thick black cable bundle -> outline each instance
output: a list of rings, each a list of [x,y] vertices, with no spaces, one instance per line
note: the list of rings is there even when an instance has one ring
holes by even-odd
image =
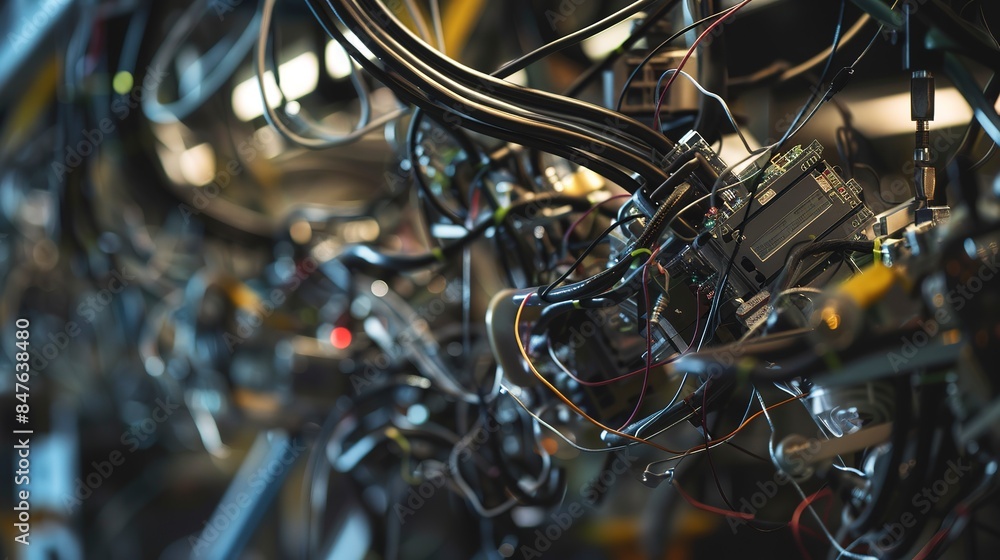
[[[660,183],[666,175],[656,164],[656,154],[665,153],[671,148],[670,142],[642,124],[600,107],[557,95],[519,87],[460,65],[431,48],[413,35],[377,2],[365,0],[306,0],[330,36],[342,42],[355,59],[377,78],[386,82],[406,100],[436,116],[447,125],[458,126],[555,154],[587,167],[634,191],[643,183],[633,177],[637,173],[644,181]],[[378,59],[368,60],[356,45],[345,40],[338,24],[353,32]]]

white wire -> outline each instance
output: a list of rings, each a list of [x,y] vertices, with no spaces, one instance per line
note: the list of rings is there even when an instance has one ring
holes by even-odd
[[[830,532],[822,518],[808,500],[808,498],[800,486],[791,475],[780,470],[788,479],[802,499],[806,503],[806,507],[831,544],[838,550],[841,556],[845,556],[857,560],[879,560],[877,557],[857,554],[851,552],[840,545],[838,541]],[[761,394],[757,391],[757,397],[761,405],[764,415],[771,430],[771,436],[768,443],[770,455],[775,465],[779,464],[775,451],[774,441],[775,433],[775,428],[769,412]]]
[[[658,99],[660,94],[660,87],[664,78],[674,73],[678,72],[690,81],[702,94],[715,100],[721,105],[734,129],[740,138],[747,152],[751,153],[753,150],[736,121],[731,110],[725,100],[717,94],[706,89],[693,77],[683,70],[673,69],[667,69],[660,77],[657,83],[655,91],[656,98]]]
[[[177,100],[164,104],[159,101],[159,85],[152,91],[145,92],[141,102],[143,112],[147,119],[159,123],[171,123],[183,120],[206,102],[232,75],[254,45],[254,33],[261,19],[257,13],[226,51],[214,68],[206,72],[195,88],[183,95]],[[180,17],[154,55],[148,67],[164,73],[186,39],[191,35],[211,5],[210,0],[201,0],[191,5]]]
[[[431,16],[435,35],[438,45],[438,49],[442,54],[446,53],[446,43],[444,35],[442,16],[441,11],[440,0],[430,0]]]
[[[423,40],[429,44],[432,36],[420,11],[414,0],[404,0],[405,7],[416,27],[419,35]]]
[[[467,447],[483,428],[481,420],[476,423],[474,428],[467,434],[453,447],[449,457],[449,466],[452,478],[470,503],[480,516],[490,518],[495,517],[507,511],[518,503],[513,497],[499,505],[489,509],[485,508],[474,491],[467,483],[462,475],[458,461],[459,450]],[[542,450],[543,467],[539,477],[524,490],[530,493],[535,491],[543,486],[551,470],[551,457]]]
[[[340,136],[329,135],[318,130],[316,137],[306,137],[292,130],[288,126],[273,109],[267,97],[264,74],[266,58],[267,31],[270,27],[276,0],[262,0],[259,14],[260,26],[257,41],[255,57],[255,70],[259,89],[261,94],[264,112],[269,124],[277,129],[284,137],[297,144],[310,149],[322,149],[343,146],[358,141],[366,135],[379,129],[386,124],[401,117],[407,113],[408,109],[400,109],[381,116],[347,134]],[[363,90],[359,84],[360,79],[352,61],[352,79],[360,95],[364,95]]]
[[[643,430],[656,421],[670,408],[676,403],[688,379],[688,375],[686,372],[681,379],[680,384],[672,398],[668,404],[655,414],[646,422],[640,426],[635,435],[639,437]],[[652,436],[653,438],[663,432],[663,429]]]
[[[685,458],[714,449],[729,442],[737,436],[738,432],[724,439],[708,445],[701,444],[695,448],[683,454],[649,463],[646,468],[646,472],[650,472],[650,466],[677,460],[679,462],[670,468],[676,469]],[[756,390],[754,390],[749,398],[743,417],[738,425],[742,426],[746,421],[749,416]],[[651,438],[664,432],[668,427],[649,437]],[[661,476],[665,475],[665,472],[659,475]],[[688,419],[692,415],[688,415]]]
[[[594,453],[603,453],[622,450],[632,445],[639,444],[635,442],[629,444],[604,448],[589,448],[581,446],[572,441],[559,430],[548,423],[544,420],[536,413],[529,409],[525,403],[518,398],[508,386],[502,384],[502,389],[501,394],[506,394],[512,398],[527,413],[533,418],[536,423],[542,425],[566,442],[566,443],[580,451]]]

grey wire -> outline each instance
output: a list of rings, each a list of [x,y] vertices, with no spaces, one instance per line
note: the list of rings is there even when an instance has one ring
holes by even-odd
[[[838,541],[830,532],[822,518],[815,509],[811,503],[807,503],[806,507],[809,511],[831,544],[838,550],[840,554],[858,560],[878,560],[877,557],[861,555],[853,553],[841,546]],[[779,464],[775,452],[774,437],[775,439],[775,426],[761,394],[756,392],[757,397],[759,401],[768,424],[771,430],[771,436],[768,441],[769,451],[772,461],[776,466]],[[784,473],[804,502],[806,502],[807,497],[803,490],[791,475]]]
[[[363,120],[355,130],[344,135],[331,135],[317,129],[315,138],[304,136],[290,129],[270,105],[265,88],[264,72],[266,57],[267,31],[270,27],[276,0],[262,0],[258,18],[260,22],[255,55],[255,71],[263,105],[264,113],[270,125],[291,142],[310,149],[324,149],[347,145],[359,140],[369,133],[376,131],[386,124],[405,115],[410,110],[405,108],[388,113],[366,123],[364,105],[366,101],[362,98]],[[352,61],[352,81],[361,98],[367,97],[366,88],[362,85],[363,81]]]
[[[827,47],[827,48],[803,63],[784,71],[780,76],[781,81],[786,81],[804,73],[818,65],[828,58],[834,47]],[[841,45],[849,43],[861,30],[866,25],[871,18],[866,12],[844,34],[840,41]]]
[[[417,28],[418,33],[425,42],[430,43],[432,35],[426,24],[424,18],[414,0],[404,0],[404,4],[406,9]]]
[[[637,445],[638,442],[622,445],[604,448],[589,448],[581,446],[571,440],[559,430],[541,418],[540,415],[531,410],[521,399],[517,397],[511,389],[505,384],[501,384],[502,389],[500,394],[505,394],[509,396],[528,414],[532,417],[534,421],[552,432],[568,444],[578,450],[583,452],[598,453],[606,453],[625,449],[633,445]]]
[[[703,444],[696,447],[683,454],[649,463],[646,468],[646,472],[652,473],[651,466],[672,461],[679,461],[670,468],[676,469],[685,458],[713,449],[726,444],[739,434],[734,434],[721,441],[705,446]],[[742,426],[746,421],[749,416],[749,412],[752,406],[756,391],[756,388],[751,394],[746,407],[743,417],[738,425]],[[651,438],[665,431],[669,427],[649,437]],[[660,476],[666,475],[666,471],[660,474]],[[692,415],[688,415],[688,419]]]
[[[152,91],[146,92],[142,99],[142,109],[147,119],[159,123],[170,123],[183,120],[206,102],[232,75],[253,47],[255,32],[260,22],[260,14],[255,14],[245,29],[225,52],[218,64],[198,81],[198,87],[183,95],[178,100],[164,104],[159,101],[159,85]],[[180,17],[152,58],[149,67],[163,73],[184,42],[189,37],[212,4],[211,0],[199,0],[190,6]]]
[[[431,15],[434,32],[437,42],[439,51],[446,54],[446,44],[444,34],[444,30],[441,11],[440,0],[430,0]]]
[[[730,108],[724,99],[717,94],[706,89],[693,77],[683,70],[673,69],[668,69],[660,76],[655,89],[655,98],[659,99],[660,93],[660,89],[663,79],[669,75],[678,72],[686,78],[704,95],[717,101],[724,110],[735,131],[739,136],[747,152],[751,153],[753,150],[736,121]]]
[[[449,456],[449,465],[451,472],[451,477],[470,503],[480,516],[490,518],[495,517],[507,511],[517,504],[517,500],[513,497],[493,508],[486,509],[480,501],[478,497],[462,476],[458,460],[459,450],[468,446],[477,435],[482,427],[482,421],[478,420],[474,429],[470,430],[453,448]],[[537,478],[526,488],[521,488],[529,493],[535,491],[543,486],[551,471],[552,464],[551,455],[541,450],[540,455],[543,462],[542,471]],[[542,445],[537,447],[542,450]]]
[[[650,417],[648,421],[641,425],[636,432],[635,436],[639,437],[643,430],[656,421],[670,408],[677,402],[682,391],[688,380],[689,374],[685,373],[682,378],[680,384],[677,389],[670,402],[656,413]],[[663,429],[652,436],[653,438],[663,432]]]

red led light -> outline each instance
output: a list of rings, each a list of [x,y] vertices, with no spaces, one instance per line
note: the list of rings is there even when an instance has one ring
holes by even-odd
[[[330,340],[331,344],[336,348],[342,350],[347,348],[350,346],[353,337],[351,331],[345,327],[336,327],[331,331]]]

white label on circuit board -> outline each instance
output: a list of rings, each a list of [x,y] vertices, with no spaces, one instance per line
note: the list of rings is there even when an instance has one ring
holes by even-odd
[[[776,192],[772,189],[768,189],[758,196],[758,200],[759,204],[764,205],[776,196]]]
[[[798,205],[780,221],[767,230],[751,247],[752,252],[763,262],[772,256],[781,248],[833,206],[822,191],[816,190]]]

